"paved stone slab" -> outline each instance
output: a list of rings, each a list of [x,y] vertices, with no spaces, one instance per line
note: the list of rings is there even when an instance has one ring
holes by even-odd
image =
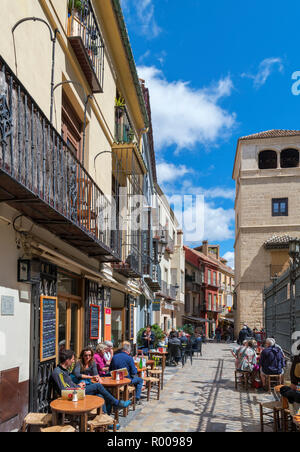
[[[258,402],[274,400],[272,395],[259,393],[252,388],[247,392],[241,389],[235,390],[234,385],[234,360],[231,354],[231,348],[226,344],[209,344],[203,346],[203,356],[194,358],[192,367],[189,361],[184,368],[167,368],[164,389],[161,394],[161,401],[152,400],[125,419],[120,418],[122,432],[168,432],[172,431],[189,432],[244,432],[249,431],[254,432],[260,430]]]

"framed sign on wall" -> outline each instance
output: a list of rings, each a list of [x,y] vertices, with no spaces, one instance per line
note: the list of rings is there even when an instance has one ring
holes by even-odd
[[[58,297],[42,296],[40,298],[40,361],[42,362],[50,360],[55,359],[57,356],[58,320]]]
[[[90,339],[93,340],[98,340],[100,336],[100,314],[101,310],[100,306],[96,305],[91,305],[90,308]]]
[[[104,311],[104,341],[111,341],[111,332],[112,316],[112,312],[111,308],[105,308]]]

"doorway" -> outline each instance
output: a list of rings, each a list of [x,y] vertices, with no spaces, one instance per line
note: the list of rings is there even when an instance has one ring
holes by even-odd
[[[69,349],[73,350],[76,354],[76,356],[79,356],[82,346],[81,323],[81,299],[73,296],[63,296],[59,295],[59,338],[58,340],[59,350],[65,349],[69,350]]]
[[[58,345],[59,351],[65,349],[69,350],[70,349],[74,351],[78,357],[83,347],[83,328],[82,297],[80,296],[81,292],[82,282],[80,278],[76,278],[66,273],[58,273],[58,300],[59,322]]]

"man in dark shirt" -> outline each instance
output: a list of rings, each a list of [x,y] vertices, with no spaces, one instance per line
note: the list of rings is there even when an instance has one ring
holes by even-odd
[[[128,344],[124,344],[122,348],[113,357],[110,365],[109,372],[110,371],[126,368],[128,371],[128,378],[131,379],[132,384],[136,387],[136,400],[137,404],[140,404],[140,400],[143,384],[143,379],[138,377],[137,370],[133,359],[131,355],[131,346]]]
[[[70,388],[78,388],[85,389],[86,395],[93,395],[98,396],[104,399],[106,404],[106,409],[104,406],[104,411],[111,412],[111,405],[120,408],[124,408],[128,407],[131,403],[131,401],[120,401],[115,398],[99,383],[86,385],[85,383],[80,383],[76,385],[71,378],[68,369],[74,364],[75,360],[75,353],[71,350],[63,350],[60,354],[59,359],[60,365],[52,372],[52,378],[56,392],[60,395],[62,390]]]
[[[146,330],[143,332],[142,337],[144,352],[144,353],[148,353],[148,351],[154,348],[155,336],[151,329],[151,326],[147,326]]]

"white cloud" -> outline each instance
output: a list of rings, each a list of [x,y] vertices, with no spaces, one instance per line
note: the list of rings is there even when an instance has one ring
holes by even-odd
[[[127,20],[130,24],[135,25],[136,31],[150,39],[155,38],[160,34],[162,30],[158,25],[155,19],[155,9],[154,5],[153,0],[121,0],[121,4]]]
[[[214,203],[205,201],[204,197],[198,196],[196,199],[188,196],[182,197],[174,195],[172,197],[168,196],[169,201],[174,211],[176,217],[184,233],[184,238],[185,242],[193,242],[198,243],[205,240],[220,242],[234,238],[234,226],[235,214],[233,208],[226,209],[216,206]]]
[[[230,252],[224,253],[226,254],[222,257],[227,260],[227,265],[232,268],[234,269],[235,267],[235,254],[236,253],[228,251]]]
[[[283,73],[284,67],[281,58],[267,58],[260,63],[258,71],[256,75],[244,73],[243,72],[242,77],[246,77],[254,80],[254,85],[256,89],[258,89],[265,84],[268,79],[274,70],[277,68],[279,72]]]
[[[231,132],[235,125],[236,115],[221,108],[217,103],[223,98],[230,95],[233,89],[233,84],[230,77],[226,77],[208,88],[200,89],[196,90],[191,87],[189,82],[179,81],[170,82],[166,80],[162,71],[153,66],[151,67],[142,66],[138,68],[139,76],[145,80],[150,91],[154,136],[156,147],[159,150],[168,146],[175,145],[178,150],[192,148],[200,143],[205,145],[213,144],[220,138]]]
[[[175,182],[180,177],[192,172],[193,171],[189,169],[184,165],[176,166],[175,164],[171,163],[163,162],[161,162],[157,164],[157,172],[159,183],[163,185],[166,183]]]

